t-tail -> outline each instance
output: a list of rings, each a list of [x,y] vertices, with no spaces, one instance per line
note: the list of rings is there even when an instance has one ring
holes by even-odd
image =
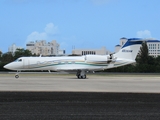
[[[143,40],[138,38],[134,38],[132,39],[128,39],[124,45],[122,47],[119,52],[115,53],[115,55],[114,56],[118,58],[126,59],[130,60],[135,61],[135,59],[140,49],[141,45],[143,41]]]

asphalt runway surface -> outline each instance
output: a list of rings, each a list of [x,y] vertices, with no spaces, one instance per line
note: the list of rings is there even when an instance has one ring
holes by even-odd
[[[77,120],[81,119],[88,120],[121,120],[160,120],[160,75],[100,75],[88,75],[87,79],[76,79],[75,75],[63,75],[41,74],[22,74],[19,79],[15,79],[13,74],[0,74],[0,120],[55,120],[53,119],[62,120]]]
[[[160,120],[160,94],[153,94],[131,93],[110,93],[78,92],[0,92],[0,119],[3,120],[56,120],[54,119],[61,120]]]

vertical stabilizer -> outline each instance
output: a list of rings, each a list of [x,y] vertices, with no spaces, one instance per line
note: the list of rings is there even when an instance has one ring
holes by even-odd
[[[118,58],[128,59],[132,60],[136,60],[135,59],[140,49],[141,45],[143,41],[143,40],[138,38],[134,38],[132,39],[128,39],[126,42],[119,51],[120,52],[115,53],[115,55],[114,56]]]

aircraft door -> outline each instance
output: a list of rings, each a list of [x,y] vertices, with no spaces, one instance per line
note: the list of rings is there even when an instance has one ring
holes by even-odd
[[[23,67],[24,69],[28,69],[29,67],[29,61],[26,57],[24,60],[23,58]]]

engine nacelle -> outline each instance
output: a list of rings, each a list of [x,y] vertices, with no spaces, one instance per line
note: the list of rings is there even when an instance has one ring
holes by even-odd
[[[85,57],[85,61],[88,62],[102,62],[107,61],[107,57],[104,55],[86,55]]]

